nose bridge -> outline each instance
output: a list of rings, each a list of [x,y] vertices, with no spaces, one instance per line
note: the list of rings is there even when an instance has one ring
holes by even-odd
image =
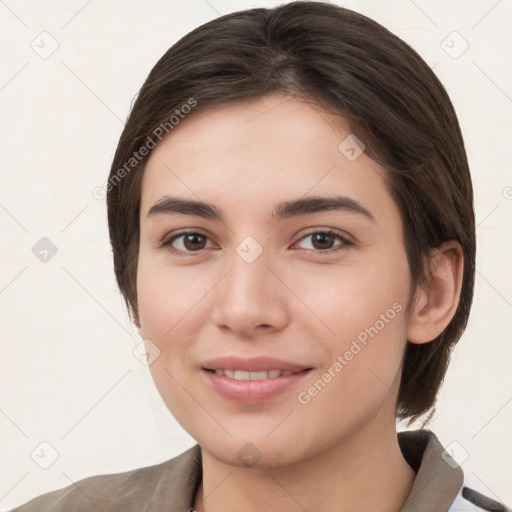
[[[271,264],[269,251],[253,237],[246,237],[235,249],[233,253],[228,259],[228,264],[231,270],[226,278],[225,286],[232,299],[243,303],[248,300],[256,300],[276,288],[268,281],[274,277],[268,267]]]

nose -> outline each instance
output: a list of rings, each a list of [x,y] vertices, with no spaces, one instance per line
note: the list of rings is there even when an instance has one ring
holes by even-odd
[[[231,331],[239,337],[248,338],[255,337],[265,332],[269,333],[282,330],[289,320],[288,303],[290,292],[283,282],[285,278],[271,268],[269,255],[265,250],[253,261],[247,260],[235,251],[229,259],[228,268],[223,277],[214,289],[212,320],[217,327],[224,331]]]

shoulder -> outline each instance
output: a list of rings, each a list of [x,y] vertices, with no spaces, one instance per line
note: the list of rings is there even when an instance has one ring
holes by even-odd
[[[199,446],[196,445],[176,457],[158,464],[124,472],[91,476],[78,481],[66,487],[41,495],[14,509],[10,512],[76,512],[95,510],[106,512],[133,512],[147,509],[148,504],[155,505],[155,510],[176,508],[186,511],[195,495],[195,491],[199,482],[201,469],[201,455]]]

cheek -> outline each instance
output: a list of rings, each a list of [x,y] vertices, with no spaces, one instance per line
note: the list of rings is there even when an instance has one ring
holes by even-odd
[[[366,423],[381,410],[387,410],[385,414],[394,415],[394,406],[392,402],[397,398],[400,368],[405,346],[405,320],[404,315],[405,305],[395,302],[388,308],[375,307],[376,316],[371,314],[366,310],[359,311],[352,309],[353,316],[348,312],[341,316],[337,326],[337,336],[330,344],[330,356],[325,366],[321,368],[299,390],[298,407],[304,418],[302,427],[306,429],[317,423],[317,418],[322,418],[322,428],[318,436],[328,442],[342,433],[347,434],[356,430]],[[384,320],[379,318],[382,312]]]
[[[195,414],[193,403],[188,392],[192,378],[192,366],[186,363],[188,348],[195,337],[198,322],[193,320],[198,300],[204,293],[195,279],[184,279],[176,273],[172,273],[142,258],[139,263],[137,293],[141,328],[138,333],[146,340],[147,352],[152,349],[151,344],[158,346],[159,354],[149,366],[150,373],[163,402],[174,417],[186,430],[190,430],[189,421]]]
[[[405,315],[410,285],[406,255],[398,251],[392,255],[379,254],[371,264],[347,270],[342,268],[336,276],[335,268],[330,277],[324,276],[315,281],[315,287],[308,295],[309,304],[315,304],[315,309],[324,324],[329,326],[331,333],[318,338],[329,354],[319,375],[329,382],[325,387],[330,389],[318,403],[333,401],[340,404],[341,410],[346,406],[361,408],[369,407],[374,400],[379,401],[388,393],[399,371],[406,343],[406,320]],[[317,387],[322,389],[322,383],[318,383]]]
[[[294,275],[290,274],[287,281],[294,292],[303,302],[300,306],[304,312],[305,304],[312,314],[298,315],[293,320],[305,323],[312,327],[315,322],[323,327],[319,337],[333,341],[337,349],[342,349],[347,340],[355,339],[359,335],[364,342],[366,329],[376,327],[378,331],[386,331],[392,339],[391,331],[405,321],[401,312],[405,311],[409,293],[409,277],[405,254],[396,254],[381,255],[367,260],[364,264],[318,268],[311,272],[298,272]],[[385,264],[394,260],[394,264]],[[335,340],[339,342],[339,348]]]
[[[205,294],[214,286],[215,282],[211,276],[201,275],[197,267],[193,266],[171,267],[161,263],[158,258],[150,258],[141,251],[137,275],[137,294],[142,336],[162,341],[171,340],[180,340],[185,334],[184,328],[187,327],[186,335],[193,335],[193,329],[199,324],[194,320],[199,309],[198,305]]]
[[[139,332],[140,336],[151,341],[158,347],[159,355],[152,363],[149,368],[155,384],[167,406],[179,422],[189,408],[190,396],[186,391],[194,377],[193,373],[196,369],[190,359],[192,354],[191,350],[204,322],[204,302],[205,296],[215,283],[211,276],[203,275],[199,277],[199,270],[193,266],[174,268],[161,263],[157,258],[149,258],[142,252],[139,262],[137,278],[137,290],[140,322],[141,326]]]

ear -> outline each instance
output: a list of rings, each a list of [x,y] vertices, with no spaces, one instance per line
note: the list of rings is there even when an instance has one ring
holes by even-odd
[[[447,326],[453,317],[457,309],[462,285],[463,269],[463,254],[460,244],[455,241],[447,241],[437,248],[431,250],[430,259],[431,277],[427,291],[420,287],[416,290],[416,299],[410,316],[407,334],[407,338],[411,343],[420,344],[434,340]]]

